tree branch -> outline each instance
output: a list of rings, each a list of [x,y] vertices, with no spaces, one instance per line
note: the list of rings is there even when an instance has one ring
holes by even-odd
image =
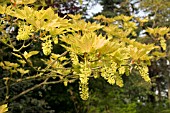
[[[57,81],[53,81],[47,82],[50,77],[47,78],[42,82],[41,83],[34,86],[28,89],[13,97],[0,103],[0,105],[3,105],[4,104],[15,100],[23,95],[24,95],[29,92],[33,90],[42,86],[43,85],[55,84],[60,83],[64,81],[64,79],[61,79]],[[79,78],[77,77],[73,79],[67,82],[71,83]],[[73,76],[74,75],[70,76],[72,75],[68,76],[68,78],[72,78]]]
[[[41,83],[34,86],[28,89],[13,97],[0,103],[0,105],[2,105],[6,103],[10,102],[16,99],[29,92],[45,84],[49,78],[46,79],[42,82]]]
[[[4,44],[6,46],[13,50],[13,52],[19,54],[22,58],[28,65],[30,67],[32,68],[30,69],[34,69],[32,70],[37,71],[32,65],[24,56],[20,51],[15,51],[15,48],[8,44],[7,44],[0,40],[0,42]]]

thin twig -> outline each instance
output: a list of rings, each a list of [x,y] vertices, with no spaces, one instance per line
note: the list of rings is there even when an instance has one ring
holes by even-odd
[[[18,52],[27,47],[31,45],[32,42],[28,43],[30,44],[25,45],[25,40],[24,40],[23,44],[19,49],[15,49],[12,51]]]
[[[29,92],[45,84],[49,78],[48,78],[42,82],[41,83],[34,86],[28,89],[13,97],[0,103],[0,105],[10,102],[16,99]]]
[[[6,46],[12,49],[14,53],[15,53],[19,54],[22,58],[28,65],[29,66],[35,71],[37,71],[32,65],[24,56],[20,51],[15,51],[15,48],[8,44],[3,42],[3,41],[0,40],[0,42],[4,44]]]

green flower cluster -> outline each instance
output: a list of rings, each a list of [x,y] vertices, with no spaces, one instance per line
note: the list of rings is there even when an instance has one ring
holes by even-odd
[[[34,28],[30,25],[31,26],[25,25],[21,25],[23,26],[20,26],[17,37],[16,36],[17,40],[28,40],[30,37],[31,33],[33,29]]]

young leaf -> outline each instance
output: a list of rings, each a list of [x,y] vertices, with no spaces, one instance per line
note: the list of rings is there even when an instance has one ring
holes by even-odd
[[[37,1],[35,0],[11,0],[12,3],[17,4],[31,4]]]
[[[160,37],[160,44],[163,50],[166,50],[166,39],[165,41],[164,37]]]
[[[0,113],[6,113],[8,111],[7,104],[3,104],[5,105],[1,105],[0,108]]]
[[[24,57],[27,59],[34,55],[38,54],[40,52],[38,51],[30,51],[28,54],[25,50],[24,55]]]

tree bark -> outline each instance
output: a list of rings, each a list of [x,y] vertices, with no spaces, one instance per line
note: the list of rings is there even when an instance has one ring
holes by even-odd
[[[170,106],[170,77],[168,77],[168,96],[169,108]]]

